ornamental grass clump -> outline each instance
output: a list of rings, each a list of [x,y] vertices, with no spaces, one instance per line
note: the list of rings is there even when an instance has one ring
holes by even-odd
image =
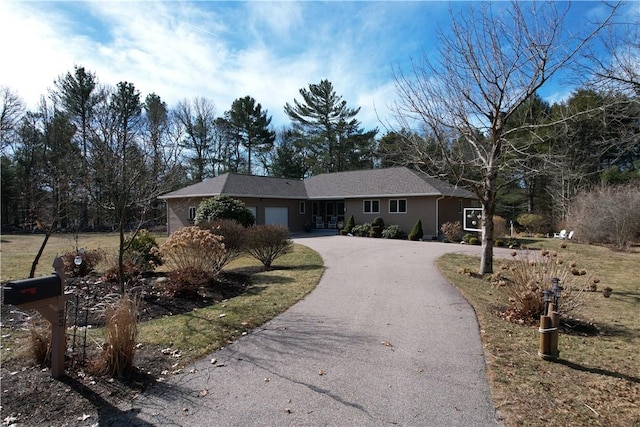
[[[99,374],[111,377],[120,377],[133,368],[138,330],[138,312],[140,301],[139,297],[124,294],[110,297],[98,307],[102,312],[105,318],[105,324],[104,341],[100,355],[94,366],[95,371]]]
[[[545,306],[543,299],[543,290],[551,288],[551,278],[558,278],[563,288],[557,309],[560,315],[566,315],[584,303],[583,292],[594,279],[587,275],[586,270],[576,270],[576,262],[568,262],[555,251],[543,250],[537,253],[531,253],[525,252],[521,255],[514,251],[511,258],[502,264],[499,272],[492,277],[493,285],[505,288],[509,301],[508,309],[500,314],[506,319],[520,323],[529,323],[537,321],[544,312]]]
[[[51,366],[51,334],[47,325],[46,325],[41,322],[37,322],[32,319],[32,321],[29,327],[29,351],[35,363],[41,366]]]

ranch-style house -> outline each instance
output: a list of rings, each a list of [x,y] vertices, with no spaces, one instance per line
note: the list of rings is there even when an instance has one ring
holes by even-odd
[[[257,224],[283,224],[293,232],[314,229],[324,229],[339,228],[352,214],[356,224],[371,223],[377,217],[383,218],[385,225],[398,225],[407,234],[417,221],[421,219],[425,239],[436,238],[441,225],[447,222],[462,221],[463,208],[478,206],[475,194],[406,167],[389,168],[339,172],[316,175],[302,180],[227,173],[161,196],[167,207],[167,230],[169,234],[182,227],[193,225],[197,207],[202,200],[219,195],[226,195],[242,201],[253,212]]]

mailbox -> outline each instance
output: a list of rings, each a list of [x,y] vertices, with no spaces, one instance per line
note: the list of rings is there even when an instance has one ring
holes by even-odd
[[[44,299],[62,295],[63,291],[61,278],[56,274],[48,276],[18,280],[7,283],[4,287],[3,304],[19,305],[24,304]]]

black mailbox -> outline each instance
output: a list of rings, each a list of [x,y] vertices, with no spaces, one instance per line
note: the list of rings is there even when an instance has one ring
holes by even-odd
[[[62,281],[58,275],[54,274],[49,276],[19,280],[7,283],[4,287],[3,304],[18,305],[62,295]]]

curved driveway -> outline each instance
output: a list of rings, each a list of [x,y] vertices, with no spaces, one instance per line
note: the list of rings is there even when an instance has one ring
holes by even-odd
[[[117,425],[125,419],[129,425],[232,426],[483,426],[498,425],[487,382],[485,360],[474,311],[460,295],[436,270],[434,260],[445,252],[479,252],[479,247],[434,243],[326,236],[295,240],[321,253],[326,270],[317,288],[303,300],[284,313],[233,344],[215,353],[217,364],[210,364],[210,357],[196,363],[193,369],[147,391],[120,418],[105,424]]]

